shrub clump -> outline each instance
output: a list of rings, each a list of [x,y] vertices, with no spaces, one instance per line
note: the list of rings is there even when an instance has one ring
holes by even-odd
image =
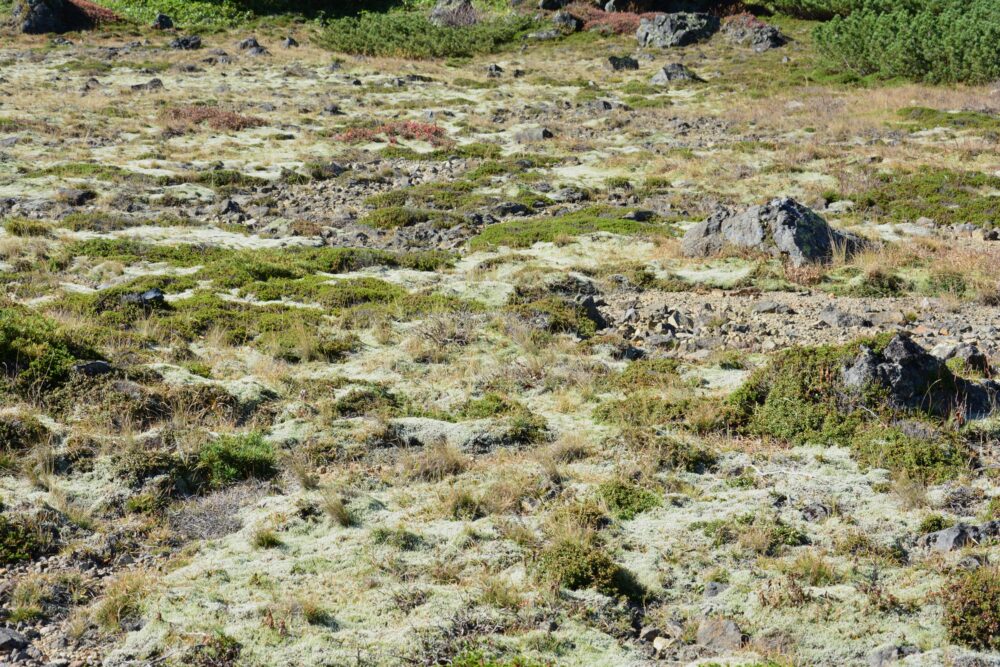
[[[631,572],[619,565],[611,558],[595,539],[582,537],[566,537],[557,540],[542,550],[537,563],[538,571],[542,577],[562,587],[574,590],[592,588],[606,595],[613,596],[622,596],[634,600],[641,599],[644,594],[643,588],[635,579]]]
[[[23,520],[15,519],[0,515],[0,564],[8,565],[31,560],[39,556],[43,550],[43,545],[36,530],[35,530]]]
[[[661,501],[658,495],[648,490],[627,481],[619,480],[612,480],[599,485],[599,493],[612,514],[620,520],[630,520],[642,513],[661,505]]]
[[[992,651],[1000,650],[1000,567],[982,567],[952,579],[945,587],[941,595],[944,605],[944,623],[951,641],[978,649]]]
[[[815,37],[820,52],[833,67],[862,76],[874,75],[884,78],[900,77],[937,83],[965,82],[975,84],[985,84],[1000,78],[1000,5],[993,0],[936,0],[932,2],[908,2],[890,3],[885,0],[867,0],[860,9],[845,17],[838,17],[816,28]]]
[[[220,488],[249,479],[269,479],[277,473],[277,455],[272,445],[264,440],[263,436],[258,433],[246,434],[222,437],[202,447],[198,456],[198,468],[205,483],[212,488]]]
[[[952,477],[967,465],[968,461],[959,442],[940,435],[908,435],[899,428],[885,426],[898,421],[904,411],[891,408],[884,387],[870,386],[859,392],[847,388],[843,383],[842,371],[846,364],[854,359],[863,344],[877,353],[886,346],[888,337],[838,346],[825,346],[790,349],[774,357],[767,366],[757,371],[736,391],[730,396],[715,416],[713,428],[778,439],[796,445],[819,444],[851,448],[861,466],[877,466],[931,481]],[[944,386],[955,381],[949,371],[946,376],[929,381],[928,394],[936,384]],[[930,415],[916,410],[913,416],[919,419],[933,419]]]
[[[5,379],[21,390],[46,390],[57,386],[69,378],[74,363],[80,358],[97,358],[96,354],[83,345],[69,339],[49,320],[22,307],[0,307],[0,383]]]
[[[421,58],[469,57],[478,54],[493,53],[520,38],[536,25],[533,18],[522,16],[512,16],[479,22],[474,25],[457,28],[437,25],[421,12],[404,12],[370,13],[366,12],[356,17],[347,17],[331,21],[322,40],[326,47],[339,52],[370,56]]]

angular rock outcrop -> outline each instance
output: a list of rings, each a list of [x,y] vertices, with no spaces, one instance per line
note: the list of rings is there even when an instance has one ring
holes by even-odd
[[[666,85],[673,82],[682,81],[691,81],[698,82],[703,80],[687,67],[679,63],[672,63],[665,66],[661,69],[651,78],[650,83],[654,85]]]
[[[989,521],[977,526],[960,523],[945,529],[923,535],[917,541],[917,546],[939,553],[945,553],[960,549],[967,545],[976,545],[986,540],[1000,536],[1000,521]]]
[[[991,414],[995,409],[1000,385],[992,381],[973,382],[954,375],[941,359],[934,356],[904,334],[896,334],[880,352],[864,346],[857,357],[842,370],[842,379],[846,388],[861,392],[873,386],[884,388],[891,406],[901,409],[917,409],[943,416],[958,412],[970,418],[977,418]]]
[[[729,40],[737,44],[750,47],[756,52],[761,52],[782,46],[786,43],[786,39],[776,27],[763,22],[749,14],[742,14],[728,19],[723,23],[722,32]]]
[[[637,31],[636,37],[640,47],[651,47],[664,48],[689,45],[711,37],[719,28],[720,24],[719,19],[709,14],[699,13],[678,12],[666,14],[658,14],[650,18],[643,18]]]
[[[478,22],[478,14],[470,0],[439,0],[436,4],[429,15],[430,21],[436,25],[444,27],[462,27],[472,25]]]
[[[809,208],[790,198],[779,198],[761,206],[755,206],[738,213],[728,208],[720,208],[707,219],[690,229],[683,238],[682,249],[686,256],[707,257],[719,254],[727,247],[747,249],[787,258],[795,266],[830,260],[839,249],[851,254],[857,251],[864,243],[857,237],[831,228],[825,220]]]
[[[15,0],[12,12],[12,16],[17,27],[23,33],[34,34],[61,33],[92,28],[98,23],[118,20],[116,13],[86,0]]]

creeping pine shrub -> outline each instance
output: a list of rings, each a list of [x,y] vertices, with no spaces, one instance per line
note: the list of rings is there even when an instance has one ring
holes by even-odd
[[[659,506],[661,502],[658,495],[633,483],[621,480],[613,480],[601,484],[599,488],[600,495],[613,515],[622,520],[629,520],[644,512]]]
[[[241,435],[225,436],[203,446],[198,454],[198,468],[206,484],[211,487],[220,488],[249,479],[269,479],[277,473],[277,455],[272,445],[264,440],[259,432]]]
[[[774,10],[792,16],[805,19],[828,20],[837,16],[846,16],[865,5],[865,0],[769,0],[768,5]]]
[[[859,395],[849,391],[842,383],[841,374],[844,364],[854,358],[862,343],[876,351],[889,340],[885,336],[872,340],[844,345],[789,349],[774,357],[767,366],[753,373],[744,384],[730,396],[715,417],[714,428],[726,428],[746,434],[770,437],[796,445],[815,444],[849,447],[861,465],[868,467],[876,466],[930,481],[937,481],[954,476],[968,464],[960,443],[944,437],[915,437],[907,435],[897,428],[886,428],[883,423],[899,416],[889,410],[882,388],[870,387]],[[955,379],[945,370],[946,375],[937,379],[944,386]],[[933,383],[926,388],[932,392]]]
[[[634,600],[643,598],[644,591],[631,572],[617,564],[595,539],[586,537],[569,537],[559,538],[543,549],[538,558],[537,566],[540,577],[565,588],[576,590],[591,588],[610,596],[621,596]]]
[[[23,390],[48,390],[67,380],[73,365],[78,358],[97,358],[96,354],[85,346],[70,340],[49,320],[23,307],[0,307],[0,383],[4,375],[9,380],[13,380],[16,388]]]
[[[459,28],[437,25],[421,12],[397,12],[383,13],[363,13],[356,17],[347,17],[330,22],[322,40],[326,47],[339,52],[372,56],[422,58],[468,57],[479,54],[496,52],[521,37],[536,25],[534,18],[523,16],[511,16],[480,22],[474,25]]]
[[[0,564],[6,565],[31,560],[39,555],[43,549],[38,533],[24,521],[0,515]]]
[[[944,605],[944,624],[950,638],[954,642],[983,650],[1000,650],[1000,569],[995,566],[982,567],[952,579],[945,587],[941,594]]]
[[[873,75],[886,78],[900,77],[934,83],[963,82],[982,85],[1000,78],[1000,4],[993,0],[935,0],[926,2],[908,1],[889,4],[887,0],[868,0],[862,8],[845,17],[837,17],[815,29],[815,38],[820,53],[833,67],[862,76]]]

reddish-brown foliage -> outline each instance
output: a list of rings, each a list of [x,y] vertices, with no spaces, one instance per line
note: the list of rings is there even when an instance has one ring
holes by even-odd
[[[352,143],[364,141],[387,141],[394,144],[401,138],[411,140],[420,140],[438,146],[448,143],[445,129],[437,125],[412,121],[395,121],[376,126],[352,128],[338,135],[337,140]]]
[[[643,17],[654,17],[655,12],[640,13],[626,12],[606,12],[593,6],[582,3],[575,3],[569,7],[569,11],[584,21],[584,30],[591,30],[595,29],[609,32],[618,35],[626,35],[633,34],[637,31],[640,21]]]
[[[109,23],[119,21],[120,17],[114,12],[87,0],[69,0],[70,4],[77,8],[90,24],[94,24]]]
[[[216,107],[202,106],[183,106],[169,109],[165,113],[166,120],[173,125],[193,125],[206,123],[214,129],[222,131],[226,130],[235,131],[262,126],[266,122],[260,118],[223,110]]]

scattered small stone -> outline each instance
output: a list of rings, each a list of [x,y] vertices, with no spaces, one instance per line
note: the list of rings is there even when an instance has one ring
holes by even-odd
[[[174,39],[170,44],[170,48],[178,50],[196,50],[202,48],[202,41],[200,37],[196,35],[184,36]]]
[[[28,646],[28,640],[24,635],[9,628],[0,628],[0,651],[8,652],[9,651],[16,651],[24,649]]]
[[[131,90],[136,91],[151,91],[163,89],[164,85],[161,79],[157,78],[153,78],[147,82],[133,85],[131,86]]]
[[[287,36],[282,42],[283,48],[287,49],[299,47],[299,42],[291,36]]]

